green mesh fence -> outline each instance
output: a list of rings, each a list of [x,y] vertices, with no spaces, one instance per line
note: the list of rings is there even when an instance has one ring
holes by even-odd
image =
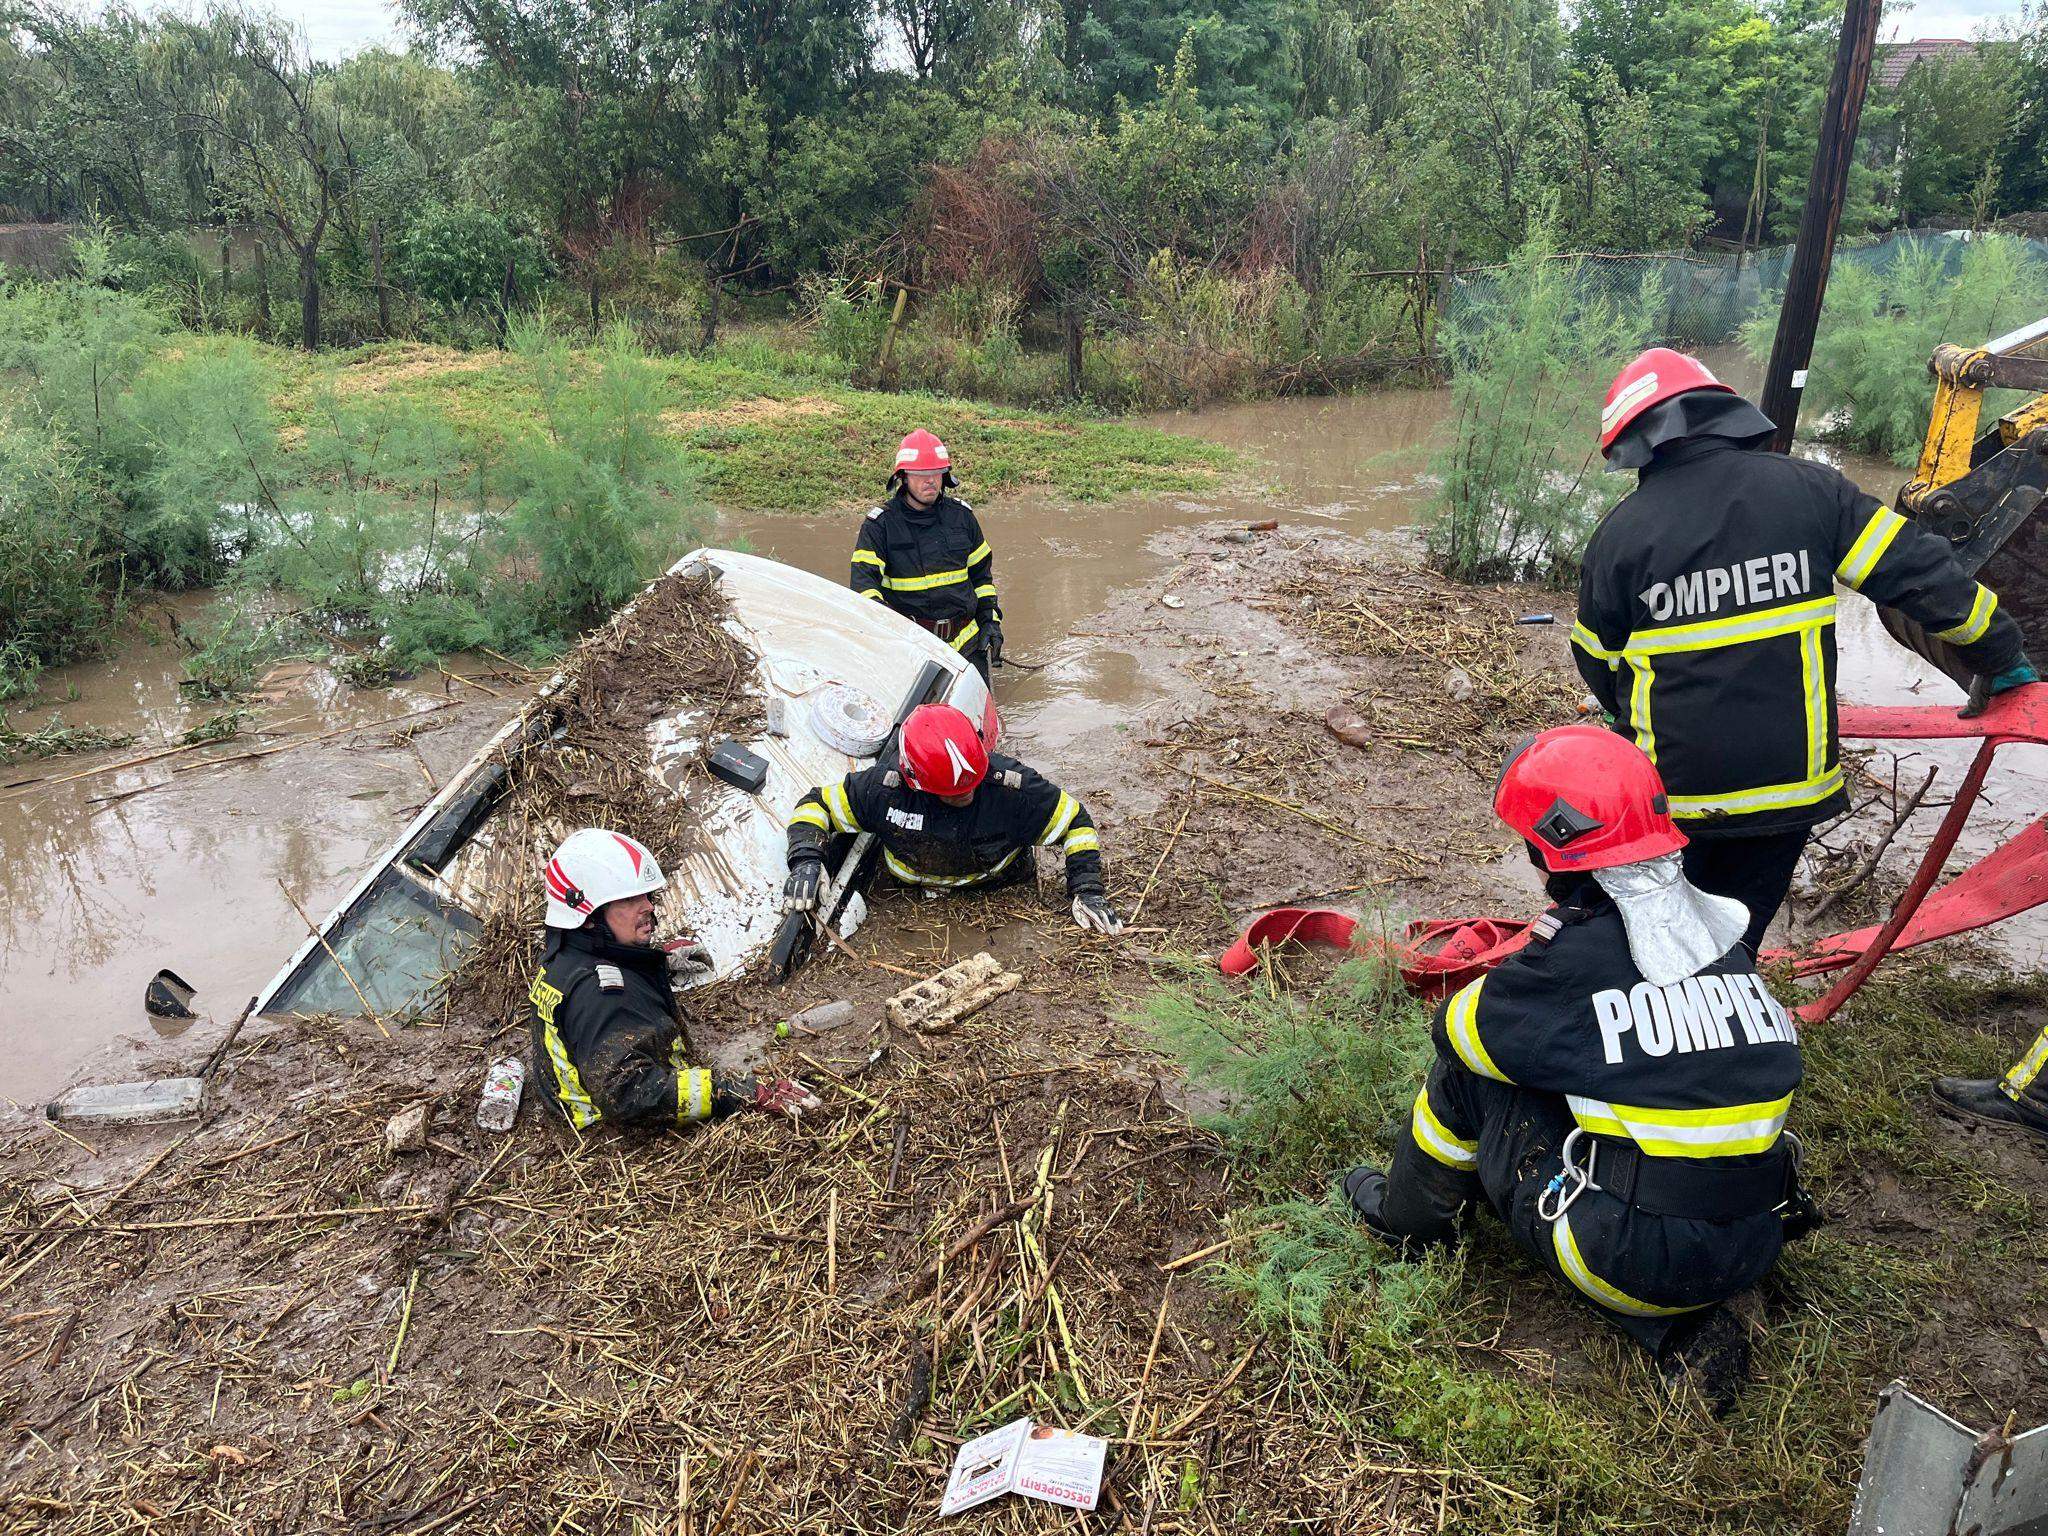
[[[1642,300],[1648,279],[1656,298],[1654,341],[1691,349],[1733,341],[1740,326],[1761,309],[1775,305],[1783,287],[1793,248],[1786,244],[1737,254],[1733,252],[1571,255],[1557,258],[1575,263],[1584,294],[1632,308]],[[1959,271],[1965,240],[1961,235],[1895,235],[1837,246],[1833,263],[1888,268],[1908,240],[1931,244],[1942,254],[1951,275]],[[1500,298],[1500,272],[1484,269],[1447,276],[1440,291],[1442,315],[1455,324],[1477,319]],[[2048,263],[2048,240],[2031,239],[2024,242],[2032,258]]]

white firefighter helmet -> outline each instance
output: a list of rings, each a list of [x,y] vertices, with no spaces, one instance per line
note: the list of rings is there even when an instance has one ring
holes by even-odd
[[[607,829],[587,828],[571,833],[557,848],[544,870],[547,893],[545,921],[549,927],[579,929],[592,914],[609,902],[662,890],[666,881],[657,859],[645,845],[630,837]]]

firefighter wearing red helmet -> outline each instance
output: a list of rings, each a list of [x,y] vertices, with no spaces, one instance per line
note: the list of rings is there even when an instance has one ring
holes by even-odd
[[[1346,1196],[1369,1231],[1409,1253],[1454,1239],[1463,1208],[1490,1208],[1526,1252],[1599,1314],[1653,1352],[1668,1379],[1687,1379],[1713,1402],[1729,1403],[1747,1365],[1746,1331],[1722,1303],[1760,1280],[1812,1214],[1798,1190],[1795,1145],[1782,1129],[1802,1072],[1795,1023],[1765,987],[1740,939],[1748,917],[1739,904],[1695,889],[1681,872],[1686,836],[1673,821],[1656,767],[1615,733],[1575,725],[1536,735],[1508,759],[1495,792],[1495,813],[1525,841],[1553,903],[1523,951],[1449,998],[1432,1027],[1436,1055],[1385,1171],[1361,1166],[1345,1178]]]
[[[947,446],[931,432],[919,428],[902,438],[888,482],[891,497],[865,514],[853,553],[850,584],[855,591],[886,604],[970,658],[987,681],[991,666],[1001,665],[1003,638],[991,550],[970,503],[946,492],[956,484]]]
[[[566,837],[544,867],[546,944],[529,996],[534,1075],[546,1101],[579,1132],[606,1120],[621,1125],[693,1125],[746,1107],[796,1114],[818,1102],[800,1082],[726,1079],[688,1062],[685,1028],[671,984],[706,974],[714,967],[710,952],[691,940],[656,945],[656,898],[667,886],[653,851],[632,837],[608,829],[584,828]]]
[[[1784,898],[1811,827],[1847,809],[1836,732],[1836,583],[1898,609],[1955,647],[1981,679],[1970,705],[2035,677],[2018,629],[1989,590],[1963,573],[1946,541],[1891,511],[1830,466],[1765,451],[1774,425],[1693,357],[1652,347],[1619,372],[1605,397],[1599,442],[1611,470],[1636,469],[1639,485],[1600,523],[1585,551],[1572,644],[1579,670],[1603,710],[1653,759],[1669,788],[1672,813],[1691,838],[1685,857],[1688,877],[1701,888],[1741,900],[1751,913],[1745,941],[1753,955]]]
[[[894,762],[885,761],[806,792],[788,821],[788,872],[783,903],[785,911],[814,911],[819,904],[827,839],[836,834],[872,833],[881,846],[883,865],[899,882],[929,890],[985,889],[1035,879],[1034,847],[1055,848],[1063,853],[1073,921],[1084,929],[1109,935],[1120,933],[1123,923],[1106,897],[1098,832],[1084,804],[1019,761],[987,751],[969,716],[949,705],[931,703],[913,711],[903,725]]]

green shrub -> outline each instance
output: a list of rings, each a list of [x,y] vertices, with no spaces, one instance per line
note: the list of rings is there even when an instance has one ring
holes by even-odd
[[[1434,463],[1441,484],[1423,514],[1427,553],[1432,566],[1458,580],[1542,579],[1566,584],[1575,579],[1584,544],[1598,518],[1626,489],[1619,479],[1602,475],[1593,429],[1597,404],[1614,372],[1642,345],[1662,307],[1662,294],[1648,277],[1632,304],[1618,305],[1589,293],[1576,260],[1558,260],[1550,230],[1540,227],[1511,259],[1490,300],[1458,320],[1446,319],[1439,334],[1452,371],[1455,435]]]
[[[2024,242],[2007,236],[1984,236],[1964,245],[1956,275],[1948,270],[1953,247],[1943,241],[1901,241],[1888,271],[1856,262],[1839,260],[1832,272],[1802,402],[1802,424],[1807,434],[1889,456],[1898,465],[1912,465],[1925,437],[1933,388],[1926,369],[1936,345],[1947,343],[1972,348],[2048,313],[2048,261],[2030,256]],[[1775,334],[1778,298],[1772,297],[1742,331],[1745,345],[1759,360],[1768,356]],[[2023,397],[2013,391],[1987,391],[1984,421],[1987,425]]]
[[[185,662],[183,686],[200,699],[233,700],[250,693],[264,667],[293,650],[299,633],[296,623],[278,616],[263,594],[230,593],[213,602],[194,628],[198,641]]]
[[[406,233],[399,263],[401,275],[423,299],[454,309],[496,302],[501,296],[508,266],[512,269],[515,292],[532,295],[546,272],[545,260],[537,241],[514,232],[502,215],[474,205],[438,205],[416,215]]]
[[[66,661],[88,651],[113,616],[114,604],[102,586],[108,564],[89,491],[76,477],[74,451],[52,427],[24,425],[0,414],[0,700],[27,695],[44,665]]]

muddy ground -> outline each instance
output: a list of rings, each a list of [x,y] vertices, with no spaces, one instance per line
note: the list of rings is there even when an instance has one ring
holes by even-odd
[[[87,1531],[897,1531],[930,1529],[959,1434],[1026,1413],[1114,1436],[1102,1510],[1084,1520],[1012,1499],[970,1517],[980,1529],[1439,1531],[1458,1527],[1485,1469],[1414,1464],[1371,1401],[1312,1402],[1195,1258],[1239,1242],[1240,1178],[1129,1016],[1138,1000],[1225,945],[1254,910],[1305,899],[1402,915],[1532,911],[1533,880],[1486,807],[1499,749],[1523,730],[1572,718],[1578,693],[1553,634],[1511,623],[1555,595],[1447,588],[1408,569],[1400,546],[1294,527],[1259,536],[1213,527],[1157,534],[1161,573],[1107,607],[1094,626],[1165,684],[1162,703],[1063,732],[1051,755],[1009,743],[1087,800],[1104,829],[1114,897],[1134,922],[1120,943],[1079,936],[1049,870],[1037,890],[948,902],[883,891],[861,932],[780,991],[742,983],[700,1009],[701,1044],[721,1057],[771,1061],[820,1085],[825,1108],[794,1127],[750,1115],[685,1135],[573,1137],[528,1108],[510,1138],[486,1136],[471,1118],[485,1062],[526,1042],[519,1017],[465,1017],[389,1035],[357,1022],[293,1025],[244,1036],[203,1125],[68,1135],[20,1121],[0,1141],[0,1491],[10,1530]],[[1966,1420],[2046,1418],[2038,1273],[2016,1271],[2009,1285],[1958,1297],[1901,1355],[1917,1380]],[[1531,1391],[1612,1370],[1612,1355],[1549,1284],[1523,1278],[1510,1317],[1472,1369],[1526,1374]],[[1911,1167],[1830,1168],[1823,1198],[1860,1232],[1931,1259],[1969,1213],[1926,1197]],[[906,1035],[883,1022],[882,1001],[911,978],[984,947],[1023,974],[1020,988],[949,1035]],[[1986,1170],[1986,1199],[2040,1199],[2044,1159],[1980,1131],[1940,1132]],[[856,1002],[852,1025],[778,1045],[773,1021],[829,996]],[[388,1117],[423,1099],[433,1107],[427,1150],[393,1158],[382,1147]],[[1366,749],[1340,742],[1323,719],[1339,703],[1365,723]]]

